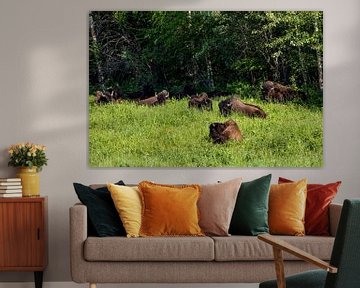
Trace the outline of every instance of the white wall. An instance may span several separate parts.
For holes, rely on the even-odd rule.
[[[172,183],[210,182],[229,179],[240,175],[249,180],[272,171],[275,181],[279,175],[295,179],[307,176],[311,182],[323,183],[339,180],[344,181],[336,200],[341,201],[346,197],[360,197],[360,130],[358,126],[360,122],[359,104],[360,58],[360,2],[356,0],[301,0],[296,1],[286,0],[187,0],[169,1],[81,0],[30,0],[0,0],[0,88],[1,92],[0,113],[0,177],[14,176],[15,169],[7,167],[8,156],[5,149],[11,144],[24,141],[31,141],[48,145],[49,166],[41,173],[41,194],[49,196],[49,265],[45,275],[45,281],[69,281],[68,208],[77,200],[72,187],[72,182],[95,183],[124,179],[127,183],[136,183],[140,180],[149,179],[154,181]],[[196,10],[324,10],[324,70],[325,80],[324,103],[324,167],[319,169],[229,169],[159,169],[139,168],[89,169],[87,162],[87,95],[88,37],[87,20],[89,10],[118,10],[132,10]],[[31,273],[10,273],[0,273],[0,282],[11,281],[33,281]]]

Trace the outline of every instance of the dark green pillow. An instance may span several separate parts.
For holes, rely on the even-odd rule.
[[[249,182],[243,182],[240,187],[230,225],[229,233],[233,235],[253,235],[255,236],[262,233],[269,233],[268,220],[268,204],[270,184],[272,174],[267,175]]]
[[[118,213],[115,207],[110,193],[106,187],[95,189],[89,187],[78,183],[73,183],[76,193],[79,199],[87,208],[90,232],[94,232],[95,236],[103,237],[110,236],[125,236],[126,234],[125,230],[123,226]],[[124,185],[124,181],[120,181],[114,184],[120,185]]]

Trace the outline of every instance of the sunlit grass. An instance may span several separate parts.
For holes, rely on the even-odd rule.
[[[219,114],[218,103],[221,99],[214,100],[213,104],[214,110],[209,112],[188,108],[187,99],[169,101],[163,106],[152,107],[140,106],[131,102],[125,102],[116,104],[96,105],[90,96],[89,139],[89,161],[91,167],[321,167],[323,160],[323,131],[322,110],[318,108],[309,108],[299,104],[289,103],[285,104],[265,103],[258,100],[247,100],[245,101],[261,106],[268,115],[266,119],[249,118],[238,114],[233,114],[229,117],[224,117]],[[244,137],[242,143],[231,141],[223,145],[213,144],[208,136],[210,122],[223,122],[230,118],[235,119],[243,133]]]

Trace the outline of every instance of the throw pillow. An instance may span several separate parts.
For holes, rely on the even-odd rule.
[[[107,186],[115,205],[117,211],[119,215],[125,229],[127,237],[139,237],[139,233],[141,224],[141,209],[142,209],[140,193],[138,188],[134,187],[120,186],[112,184],[108,184]]]
[[[203,234],[198,224],[199,219],[198,214],[197,202],[200,194],[200,187],[197,185],[189,185],[177,186],[157,184],[143,180],[138,186],[141,192],[142,204],[143,204],[142,221],[140,232],[140,236],[172,236],[176,235],[181,236],[187,236],[191,235],[196,236],[202,236]]]
[[[294,235],[299,236],[303,236],[305,232],[304,222],[306,202],[306,191],[307,179],[303,179],[293,183],[275,184],[271,185],[269,197],[269,226],[271,234]]]
[[[236,235],[250,235],[255,236],[261,233],[269,233],[268,220],[268,205],[270,184],[272,175],[270,174],[251,181],[242,183],[237,197],[235,206],[230,225],[229,233]]]
[[[308,235],[329,236],[330,225],[329,222],[329,207],[336,194],[341,183],[341,181],[338,181],[334,183],[322,184],[307,184],[307,198],[306,202],[305,223],[305,233]],[[292,183],[293,181],[285,178],[279,177],[278,183]]]
[[[200,219],[199,224],[204,233],[208,235],[225,236],[229,236],[229,229],[231,220],[240,186],[242,182],[242,178],[237,178],[232,180],[225,182],[215,184],[201,185],[201,194],[198,202],[198,206],[200,214]]]
[[[104,187],[97,189],[93,189],[87,186],[83,185],[79,183],[73,183],[74,188],[77,195],[79,199],[87,208],[88,222],[93,229],[95,236],[103,237],[108,236],[126,236],[125,230],[121,222],[108,189]],[[125,185],[121,180],[116,184]]]

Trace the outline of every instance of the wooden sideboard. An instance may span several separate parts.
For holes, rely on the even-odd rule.
[[[35,283],[35,288],[41,288],[43,280],[43,272],[47,265],[48,250],[47,245],[47,197],[23,197],[19,198],[0,198],[0,271],[34,271]]]

